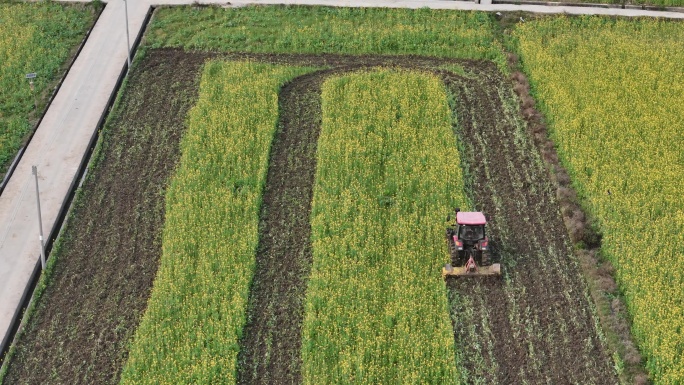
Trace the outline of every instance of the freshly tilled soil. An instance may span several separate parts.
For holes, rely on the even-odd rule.
[[[599,336],[583,276],[572,250],[572,246],[555,198],[555,189],[548,180],[543,162],[518,113],[517,102],[512,96],[510,85],[495,68],[483,64],[473,71],[479,75],[465,79],[446,75],[445,82],[457,101],[456,112],[460,122],[460,138],[463,144],[466,173],[474,201],[478,209],[484,211],[490,218],[489,229],[495,245],[494,255],[503,261],[504,279],[449,279],[447,283],[453,297],[482,306],[473,317],[462,316],[461,303],[452,302],[455,322],[454,326],[458,349],[462,349],[462,363],[469,372],[481,374],[488,383],[612,384],[618,382]],[[472,324],[480,325],[485,322],[492,334],[481,339],[482,346],[469,343]],[[485,370],[490,365],[497,370]]]
[[[259,249],[239,358],[240,383],[301,383],[299,352],[305,290],[311,259],[309,215],[314,180],[316,143],[320,126],[320,86],[327,76],[381,66],[427,71],[440,75],[454,97],[454,109],[460,125],[454,128],[463,145],[463,166],[475,205],[490,217],[489,235],[494,239],[494,255],[503,259],[503,279],[447,280],[458,359],[466,383],[616,383],[616,378],[595,326],[591,305],[539,153],[524,129],[511,88],[494,64],[488,62],[403,56],[366,56],[185,53],[176,49],[150,50],[144,60],[132,71],[131,86],[125,91],[120,115],[113,120],[101,160],[84,187],[85,192],[66,231],[65,253],[57,263],[51,284],[21,341],[5,383],[116,383],[127,354],[126,347],[144,310],[159,259],[163,221],[164,187],[178,157],[178,144],[187,111],[196,98],[201,64],[209,57],[328,68],[293,80],[281,90],[279,128],[274,140],[261,213]],[[439,69],[451,64],[461,66],[466,74],[462,76]],[[440,267],[424,266],[437,272]]]
[[[111,121],[103,131],[103,145],[92,169],[84,182],[63,235],[63,243],[48,286],[39,301],[35,313],[18,342],[4,384],[116,384],[127,357],[127,345],[134,332],[145,309],[161,253],[161,234],[164,218],[164,194],[167,182],[179,157],[179,140],[185,128],[185,118],[197,95],[200,69],[207,55],[186,55],[176,52],[150,53],[130,74],[130,82]]]
[[[316,163],[316,152],[321,120],[320,86],[325,77],[320,72],[302,76],[281,88],[279,99],[279,124],[271,149],[270,160],[260,217],[260,239],[256,259],[256,268],[248,304],[247,319],[239,356],[238,384],[300,383],[300,333],[304,312],[304,293],[312,259],[309,218],[310,214]]]

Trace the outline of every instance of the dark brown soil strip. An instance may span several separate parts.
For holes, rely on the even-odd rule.
[[[586,286],[573,255],[571,244],[555,199],[555,191],[550,184],[537,150],[530,139],[518,136],[521,132],[505,108],[511,87],[497,70],[483,63],[475,71],[479,76],[467,79],[446,76],[445,82],[458,100],[456,111],[462,127],[461,138],[464,145],[464,157],[476,206],[491,216],[490,234],[497,240],[496,254],[503,259],[505,280],[449,279],[448,288],[463,297],[471,295],[474,287],[479,287],[484,307],[488,310],[490,327],[494,331],[493,346],[473,346],[466,341],[468,325],[454,324],[458,349],[462,349],[462,365],[472,373],[483,364],[469,358],[477,356],[477,350],[493,350],[498,369],[487,374],[485,380],[489,383],[616,383],[616,378],[609,359],[598,338],[589,304],[585,295]],[[454,312],[462,311],[457,304],[452,304]],[[517,114],[517,103],[512,111]]]
[[[482,350],[493,349],[496,354],[483,364],[489,366],[497,365],[498,370],[484,371],[485,380],[489,383],[514,383],[519,368],[525,365],[525,350],[522,341],[514,341],[511,325],[507,318],[508,311],[503,283],[494,277],[477,280],[449,279],[447,283],[450,293],[452,311],[455,315],[454,330],[457,350],[461,350],[462,359],[460,363],[471,374],[483,372],[475,358],[482,354]],[[456,112],[461,128],[461,141],[464,145],[465,153],[461,154],[465,164],[466,174],[472,179],[467,181],[474,191],[469,191],[473,196],[476,206],[489,216],[488,232],[493,241],[500,243],[492,218],[493,203],[489,191],[482,191],[481,184],[496,183],[502,191],[506,191],[505,186],[511,186],[510,181],[481,180],[484,175],[481,166],[483,160],[473,142],[476,136],[482,133],[477,129],[496,123],[486,115],[495,112],[490,108],[496,108],[477,85],[475,80],[469,80],[445,74],[444,78],[449,90],[456,98]],[[490,314],[489,320],[485,320],[493,331],[494,337],[493,346],[478,346],[470,343],[468,329],[472,326],[468,323],[477,320],[465,320],[457,315],[467,311],[460,301],[453,300],[456,294],[462,297],[469,296],[475,285],[482,287],[478,294],[485,293],[486,298],[472,298],[472,301],[481,301],[481,306],[486,307]],[[494,259],[501,260],[501,253],[494,246],[493,251]]]
[[[131,72],[129,85],[102,135],[103,144],[94,167],[82,187],[65,230],[48,286],[39,301],[35,312],[19,342],[4,384],[116,384],[127,357],[127,345],[137,326],[145,308],[161,252],[161,233],[164,217],[164,195],[166,184],[179,156],[178,146],[187,111],[196,99],[199,83],[198,73],[206,55],[189,55],[164,51],[151,53]]]
[[[297,78],[282,88],[279,97],[279,124],[271,150],[269,168],[263,195],[259,229],[260,238],[256,259],[256,267],[248,304],[247,321],[240,344],[238,384],[296,384],[301,382],[300,366],[301,326],[304,314],[304,296],[312,258],[309,221],[316,163],[316,151],[321,122],[320,86],[324,78],[319,72]]]

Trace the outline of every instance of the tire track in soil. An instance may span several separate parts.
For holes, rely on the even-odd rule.
[[[492,216],[490,231],[499,248],[494,252],[503,258],[505,278],[476,280],[449,279],[448,288],[462,296],[468,296],[475,286],[485,293],[484,304],[489,310],[489,321],[494,332],[493,346],[499,370],[483,379],[489,383],[599,383],[616,383],[617,379],[595,329],[589,302],[585,295],[586,287],[574,257],[555,197],[536,149],[526,132],[521,133],[505,107],[507,84],[498,71],[485,65],[475,70],[477,77],[465,79],[445,76],[447,86],[463,103],[457,103],[457,113],[461,126],[468,174],[472,178],[473,194],[478,207]],[[483,364],[468,359],[490,348],[468,345],[466,326],[455,323],[454,327],[457,346],[463,349],[462,365],[471,372],[476,372]]]
[[[279,124],[272,145],[266,183],[263,194],[259,230],[259,245],[257,250],[255,271],[247,307],[247,320],[240,343],[240,352],[238,358],[238,384],[300,384],[301,325],[304,315],[304,302],[306,283],[311,269],[312,253],[310,238],[310,215],[316,164],[316,152],[321,123],[321,85],[326,73],[320,71],[295,78],[282,88],[279,95]]]

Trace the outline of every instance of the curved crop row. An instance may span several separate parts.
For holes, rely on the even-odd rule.
[[[189,114],[188,129],[181,142],[181,160],[166,195],[166,215],[162,245],[163,252],[147,310],[136,333],[120,383],[128,384],[234,383],[239,340],[245,321],[245,310],[254,268],[254,257],[258,240],[258,225],[261,196],[268,166],[269,150],[278,120],[278,92],[281,85],[306,70],[295,67],[286,67],[263,64],[210,62],[206,65],[201,82],[198,102]]]
[[[444,218],[450,207],[465,203],[458,152],[451,128],[451,115],[444,86],[440,80],[432,75],[382,70],[332,78],[324,83],[322,91],[323,122],[318,148],[316,177],[312,207],[312,225],[313,265],[307,292],[302,338],[303,377],[306,384],[337,383],[453,383],[456,379],[456,361],[445,288],[438,271],[448,258],[443,239]]]
[[[684,104],[681,99],[684,94],[684,24],[650,20],[628,21],[586,17],[577,19],[559,18],[521,24],[515,31],[525,68],[531,76],[537,97],[543,104],[559,154],[572,176],[576,187],[589,209],[599,219],[603,237],[602,252],[613,264],[633,320],[633,333],[647,359],[647,366],[654,381],[659,384],[680,384],[684,378],[684,200]]]

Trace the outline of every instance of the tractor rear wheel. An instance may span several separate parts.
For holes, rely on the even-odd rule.
[[[461,266],[457,264],[459,259],[458,256],[458,252],[456,248],[456,246],[453,240],[454,239],[450,237],[448,240],[449,250],[450,254],[452,266]]]
[[[492,264],[489,255],[489,253],[483,252],[481,252],[481,256],[482,266],[489,266]]]

